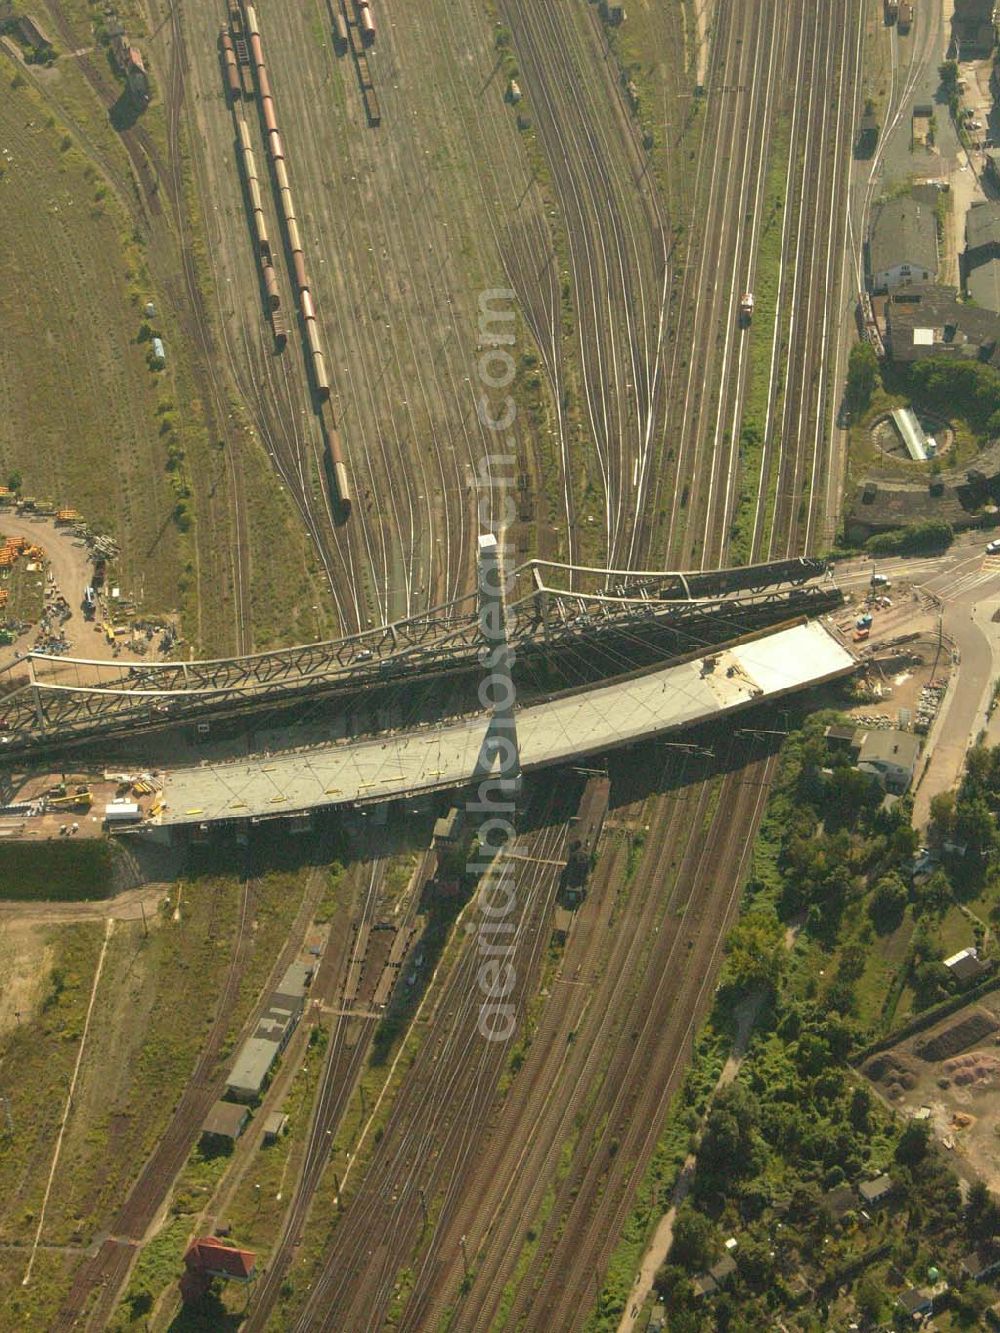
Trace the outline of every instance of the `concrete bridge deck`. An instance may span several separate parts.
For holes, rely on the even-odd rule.
[[[521,767],[526,772],[572,761],[675,731],[851,673],[856,659],[821,622],[807,622],[726,647],[699,658],[515,710]],[[274,817],[326,806],[387,800],[410,794],[463,787],[497,770],[493,747],[498,731],[489,714],[417,730],[222,763],[175,769],[165,773],[162,810],[154,822],[165,825]]]

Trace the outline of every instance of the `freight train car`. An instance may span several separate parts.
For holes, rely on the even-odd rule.
[[[242,98],[242,88],[237,61],[232,39],[227,29],[223,26],[220,31],[219,43],[220,47],[220,56],[227,84],[227,92],[228,100],[232,103]]]
[[[280,296],[274,266],[268,262],[262,262],[262,272],[265,290],[271,311],[278,309],[280,302]]]
[[[602,776],[593,776],[587,779],[576,814],[569,823],[567,861],[562,880],[563,893],[568,902],[574,903],[582,896],[608,809],[610,794],[610,779]]]
[[[345,20],[342,13],[337,12],[334,21],[334,45],[336,50],[339,55],[345,54],[348,48],[349,43],[347,27]]]
[[[374,21],[369,7],[366,5],[360,9],[360,26],[364,43],[369,46],[373,44],[375,40],[376,32]]]
[[[321,412],[321,417],[325,442],[324,457],[328,483],[331,494],[339,505],[342,515],[345,520],[349,517],[352,506],[352,495],[339,432],[333,421],[331,408],[325,403]]]

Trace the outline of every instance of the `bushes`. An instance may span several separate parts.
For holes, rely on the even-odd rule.
[[[913,395],[922,399],[947,418],[957,411],[980,436],[1000,435],[1000,373],[981,362],[930,357],[915,364],[909,371],[907,377]]]
[[[865,548],[870,554],[885,555],[933,554],[946,550],[954,540],[954,531],[951,525],[943,520],[935,519],[876,534],[866,541]]]
[[[0,845],[0,898],[16,900],[71,900],[103,898],[112,892],[112,846],[106,839],[61,839],[37,843],[11,842]]]

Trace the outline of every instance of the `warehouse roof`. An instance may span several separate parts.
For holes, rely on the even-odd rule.
[[[909,361],[931,354],[995,360],[1000,339],[1000,318],[992,312],[956,300],[956,289],[934,284],[916,284],[893,294],[886,306],[886,332],[892,358],[897,361]],[[931,330],[932,336],[929,340],[921,337],[921,330]]]
[[[227,1081],[227,1087],[233,1090],[254,1093],[259,1092],[273,1065],[278,1053],[278,1046],[274,1041],[255,1036],[248,1039],[241,1048],[237,1056],[231,1073]]]
[[[1000,201],[986,200],[973,204],[968,210],[966,216],[966,244],[968,249],[975,249],[983,246],[994,245],[1000,246]]]
[[[811,622],[753,638],[710,654],[600,686],[559,695],[516,711],[521,764],[525,772],[627,745],[849,673],[856,666],[853,657],[820,622]],[[310,807],[394,798],[406,793],[464,786],[493,774],[498,734],[490,717],[482,714],[418,730],[317,746],[305,752],[297,751],[168,771],[164,777],[162,824],[283,815]]]
[[[937,269],[937,228],[934,213],[926,204],[920,203],[908,193],[883,202],[874,209],[869,238],[871,272],[877,274],[903,264],[909,264],[935,273]]]
[[[304,996],[312,977],[312,967],[302,962],[294,962],[287,969],[277,989],[277,994],[287,996],[300,998]]]

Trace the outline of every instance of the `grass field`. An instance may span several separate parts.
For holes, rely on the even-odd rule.
[[[164,908],[145,935],[142,922],[117,923],[111,937],[45,1221],[42,1244],[75,1247],[91,1243],[95,1234],[107,1226],[164,1127],[202,1046],[230,963],[242,892],[236,880],[206,877],[182,885],[179,922]],[[8,1033],[0,1051],[0,1093],[9,1097],[15,1132],[0,1155],[0,1242],[19,1245],[32,1239],[69,1079],[76,1058],[104,923],[46,928],[40,935],[38,962],[46,970],[36,1010]],[[231,1044],[265,983],[301,901],[304,876],[291,872],[266,875],[254,885],[254,945],[230,1024]],[[66,1288],[62,1268],[48,1281],[44,1302],[36,1290],[43,1269],[38,1268],[29,1295],[22,1294],[20,1279],[0,1297],[0,1327],[22,1327],[28,1301],[41,1302],[50,1317]]]
[[[96,899],[106,896],[110,890],[112,874],[112,847],[106,839],[93,839],[84,841],[48,841],[34,844],[8,841],[0,844],[0,899],[28,900],[33,899],[58,900]]]
[[[74,136],[5,57],[0,57],[0,139],[4,146],[0,175],[5,223],[5,335],[0,352],[0,470],[21,472],[26,493],[78,508],[94,525],[115,533],[123,543],[122,573],[133,589],[143,585],[148,606],[170,610],[176,603],[180,545],[171,514],[174,503],[163,462],[155,412],[159,397],[169,389],[170,372],[151,372],[146,361],[147,347],[137,341],[141,319],[143,257],[123,213],[101,172],[88,160]]]

